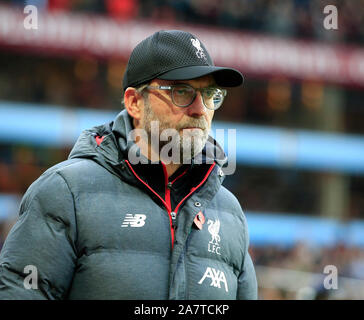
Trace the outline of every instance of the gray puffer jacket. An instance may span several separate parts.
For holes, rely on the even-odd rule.
[[[249,239],[246,221],[238,200],[221,184],[224,178],[222,168],[226,160],[207,161],[207,148],[216,148],[216,143],[207,142],[203,153],[205,157],[202,164],[184,165],[168,180],[164,163],[132,164],[128,159],[128,152],[136,146],[127,136],[132,127],[131,120],[124,109],[112,123],[92,128],[82,133],[67,160],[49,169],[29,187],[21,202],[19,218],[7,237],[0,256],[0,299],[257,299],[257,284],[254,267],[248,252]]]

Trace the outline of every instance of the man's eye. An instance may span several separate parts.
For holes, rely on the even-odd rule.
[[[186,94],[186,90],[182,90],[184,89],[180,90],[177,90],[177,92],[179,95],[183,95]]]
[[[175,91],[176,94],[179,95],[185,95],[189,94],[189,91],[191,91],[185,88],[176,88]]]
[[[205,94],[208,98],[212,98],[214,96],[215,92],[215,90],[213,89],[207,89],[205,90]]]

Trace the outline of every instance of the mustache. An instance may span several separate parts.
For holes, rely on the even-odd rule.
[[[194,127],[199,128],[203,130],[205,130],[208,128],[208,124],[206,120],[206,119],[203,118],[199,119],[194,118],[187,120],[180,123],[178,125],[176,128],[178,130]]]

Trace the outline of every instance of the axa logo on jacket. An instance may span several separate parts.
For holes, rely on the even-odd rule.
[[[226,278],[224,272],[210,267],[207,267],[205,272],[203,276],[198,283],[199,284],[201,285],[204,281],[207,278],[211,279],[210,287],[211,286],[218,288],[221,288],[221,282],[223,283],[225,287],[225,291],[228,292],[228,287]]]
[[[133,214],[135,215],[130,214],[126,214],[126,215],[122,224],[121,227],[142,227],[145,225],[146,215],[142,214]]]

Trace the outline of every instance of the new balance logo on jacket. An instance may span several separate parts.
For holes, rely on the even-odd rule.
[[[134,215],[130,214],[126,214],[126,215],[122,224],[121,227],[142,227],[145,225],[146,215],[140,214],[136,214]]]

